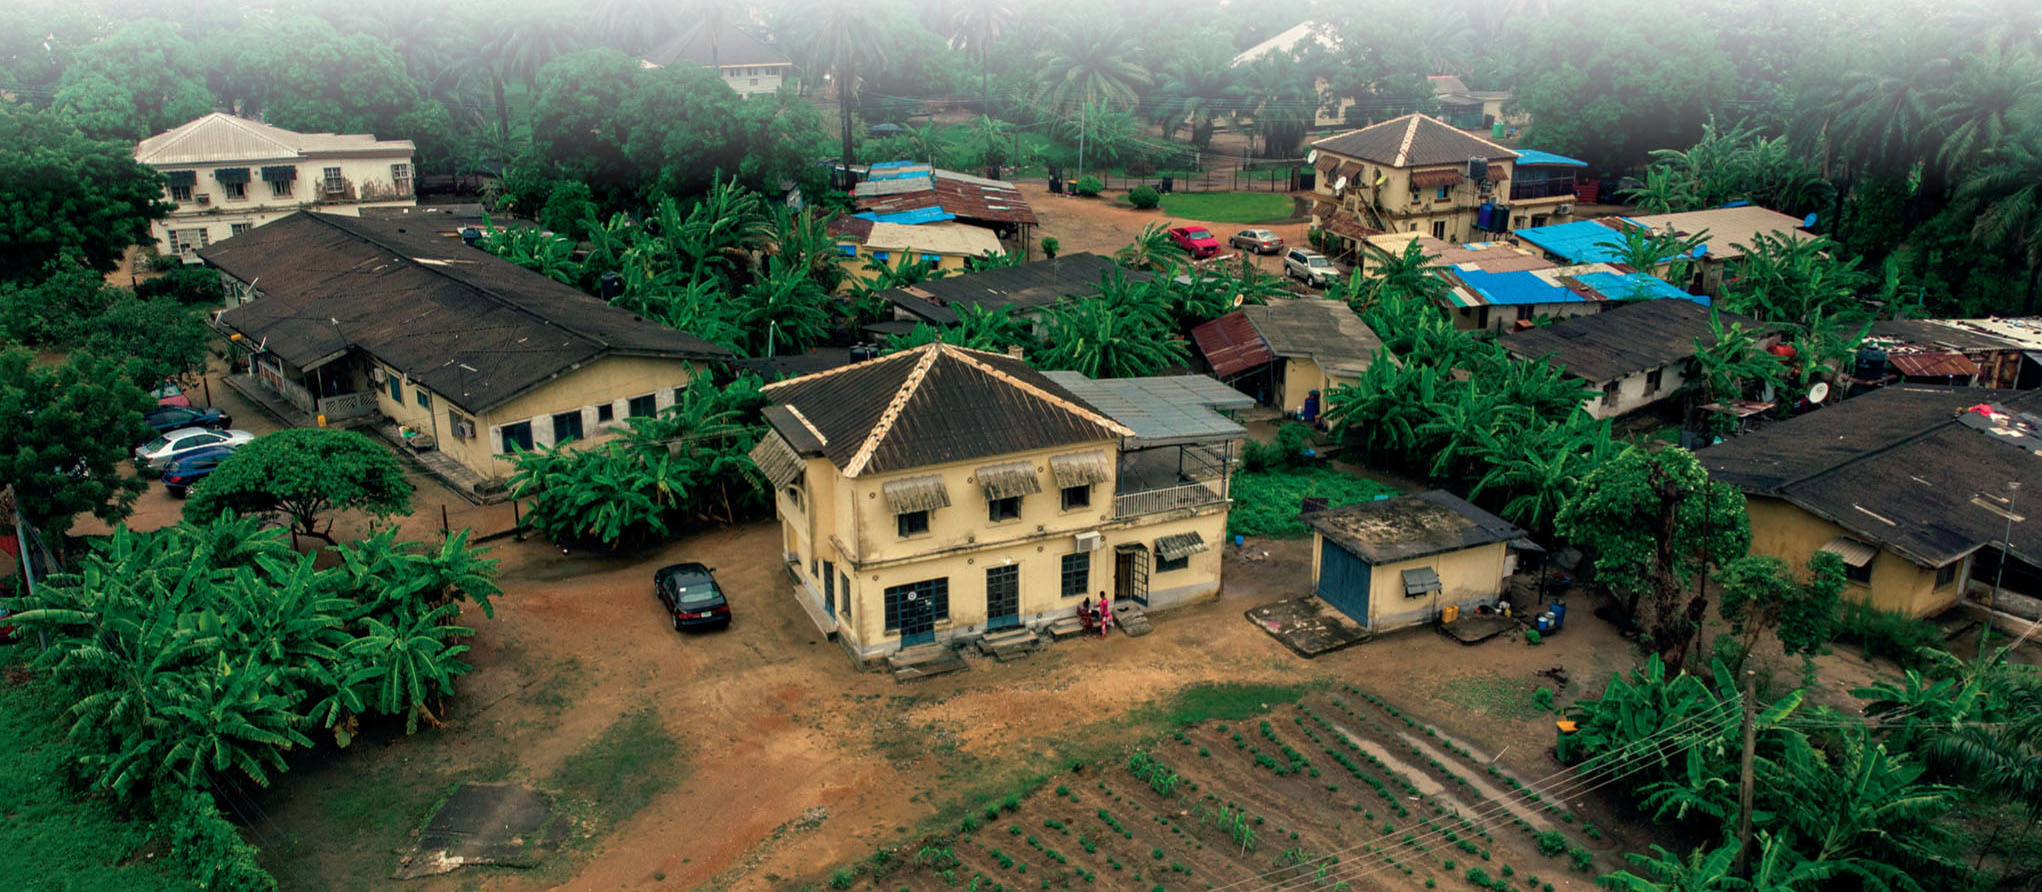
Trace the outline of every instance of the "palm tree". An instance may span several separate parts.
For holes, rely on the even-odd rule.
[[[1189,254],[1170,237],[1165,225],[1150,221],[1130,243],[1117,251],[1114,256],[1115,261],[1124,268],[1137,271],[1154,272],[1170,275],[1189,262]]]
[[[1251,117],[1253,131],[1262,138],[1262,149],[1266,155],[1286,155],[1295,150],[1316,117],[1320,97],[1309,73],[1289,56],[1269,56],[1255,62],[1241,75],[1239,88],[1244,96],[1245,110]]]
[[[1041,55],[1042,82],[1037,97],[1055,111],[1066,113],[1094,104],[1125,108],[1133,106],[1137,99],[1137,89],[1150,84],[1150,74],[1128,56],[1132,39],[1117,26],[1107,23],[1088,22],[1084,26],[1056,30],[1049,46]]]
[[[471,24],[479,39],[474,42],[474,62],[488,73],[503,134],[508,137],[511,131],[505,83],[517,79],[536,91],[536,73],[549,61],[573,48],[575,42],[570,31],[559,26],[572,17],[562,9],[554,6],[524,7],[514,14],[497,8],[479,5],[470,8]]]
[[[1595,246],[1615,255],[1615,261],[1671,282],[1678,282],[1685,278],[1685,270],[1695,249],[1706,244],[1709,234],[1706,230],[1685,236],[1669,231],[1663,232],[1642,226],[1625,226],[1614,239],[1598,242]]]
[[[800,41],[812,66],[833,79],[838,96],[842,133],[842,145],[840,182],[848,184],[853,157],[853,129],[852,102],[858,88],[858,70],[862,66],[886,63],[884,19],[869,6],[844,0],[803,0],[791,13],[800,30]]]
[[[1906,169],[1931,146],[1923,145],[1931,132],[1936,93],[1948,83],[1951,64],[1931,38],[1904,33],[1891,51],[1878,53],[1879,67],[1848,72],[1835,107],[1836,131],[1843,155],[1876,172],[1895,172]]]
[[[2005,52],[1989,44],[1984,52],[1966,59],[1965,67],[1952,83],[1936,92],[1932,126],[1944,136],[1936,159],[1951,176],[1976,162],[2003,144],[2016,129],[2020,118],[2018,111],[2042,92],[2042,72],[2034,55],[2024,50]]]
[[[686,0],[681,6],[682,20],[693,20],[699,23],[696,27],[703,29],[707,36],[712,58],[712,67],[721,78],[722,72],[720,61],[720,42],[725,32],[734,22],[742,20],[747,13],[744,3],[739,0]]]
[[[1202,40],[1187,47],[1172,57],[1168,66],[1161,72],[1159,113],[1166,138],[1172,136],[1180,126],[1189,126],[1189,141],[1200,147],[1208,146],[1218,120],[1232,114],[1238,106],[1237,76],[1231,65],[1231,48],[1217,40]]]
[[[989,83],[989,51],[1015,17],[1012,7],[1000,0],[978,0],[964,5],[953,13],[950,24],[951,48],[976,53],[981,66],[981,115],[991,117]]]
[[[2023,311],[2030,315],[2042,310],[2042,127],[2031,127],[1988,158],[1987,162],[1963,180],[1956,192],[1957,201],[1975,215],[1972,238],[1983,246],[2019,255],[2029,270]]]
[[[1434,7],[1425,15],[1412,39],[1415,45],[1422,48],[1427,74],[1446,74],[1463,75],[1469,73],[1473,52],[1474,31],[1465,10],[1451,7]]]

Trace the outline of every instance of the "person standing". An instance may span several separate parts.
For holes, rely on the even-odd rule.
[[[1099,626],[1101,637],[1105,637],[1112,620],[1112,612],[1110,602],[1105,591],[1101,590],[1099,601]]]

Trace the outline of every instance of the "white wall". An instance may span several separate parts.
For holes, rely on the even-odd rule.
[[[167,187],[163,198],[177,205],[169,218],[151,223],[151,233],[160,254],[172,254],[171,232],[178,231],[179,250],[191,259],[189,251],[230,237],[238,228],[264,225],[303,208],[357,217],[363,207],[415,206],[417,167],[409,153],[390,154],[356,154],[256,162],[233,161],[210,164],[168,164],[159,166],[160,171],[195,171],[196,179],[190,200],[177,201]],[[299,172],[287,195],[276,195],[271,184],[262,180],[262,167],[292,164]],[[215,180],[215,170],[245,166],[250,174],[243,198],[229,198],[226,186]],[[323,188],[325,168],[339,168],[344,190],[328,194]],[[403,188],[393,181],[392,165],[404,165],[411,171],[411,187]]]

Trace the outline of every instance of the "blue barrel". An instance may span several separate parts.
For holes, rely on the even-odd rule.
[[[1553,618],[1552,631],[1560,631],[1564,626],[1564,619],[1566,611],[1566,605],[1562,602],[1556,601],[1551,603],[1549,611]]]
[[[1318,417],[1320,405],[1320,390],[1309,390],[1300,413],[1301,419],[1306,422],[1312,422]]]
[[[1539,615],[1535,620],[1535,629],[1542,634],[1547,633],[1551,631],[1551,613]]]

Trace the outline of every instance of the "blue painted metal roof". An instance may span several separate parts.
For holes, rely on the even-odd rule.
[[[1541,279],[1530,271],[1519,271],[1492,273],[1479,270],[1455,269],[1454,273],[1489,304],[1503,306],[1578,301],[1579,297],[1567,289]]]
[[[876,171],[885,169],[907,167],[915,166],[924,163],[912,160],[900,160],[896,161],[883,162],[871,164],[869,168]]]
[[[1622,274],[1611,272],[1595,272],[1576,276],[1578,281],[1603,295],[1610,300],[1636,299],[1640,295],[1654,299],[1678,298],[1688,300],[1707,307],[1711,303],[1708,297],[1691,294],[1655,276],[1641,272]]]
[[[947,212],[940,205],[892,213],[862,212],[852,216],[876,222],[906,225],[913,225],[954,220],[955,216]]]
[[[1516,163],[1520,165],[1560,165],[1586,167],[1588,163],[1580,160],[1548,152],[1528,149],[1518,149]]]
[[[1578,221],[1562,224],[1513,230],[1512,234],[1531,244],[1572,264],[1581,264],[1601,262],[1621,262],[1624,258],[1616,251],[1598,244],[1602,242],[1620,242],[1622,237],[1615,230],[1594,221]]]

